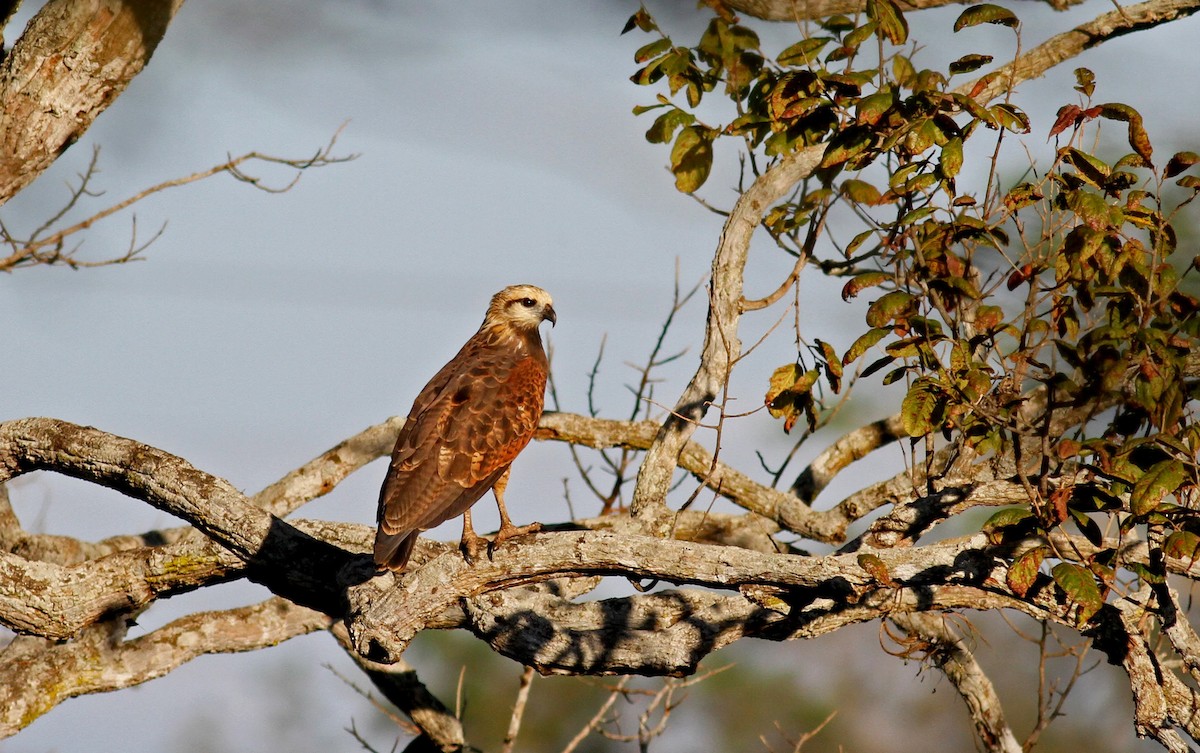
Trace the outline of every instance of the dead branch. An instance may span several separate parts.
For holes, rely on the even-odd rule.
[[[310,157],[297,159],[277,157],[256,152],[229,158],[226,162],[195,173],[151,186],[80,221],[45,235],[83,196],[90,196],[89,183],[96,173],[98,149],[94,152],[92,160],[64,208],[26,238],[17,238],[0,223],[0,240],[11,249],[9,255],[0,259],[0,271],[11,271],[25,266],[62,264],[73,268],[112,265],[137,259],[161,233],[162,229],[148,241],[138,244],[135,235],[127,251],[121,255],[100,260],[84,261],[75,257],[81,246],[67,247],[67,241],[102,220],[123,211],[154,194],[203,180],[226,172],[238,180],[270,193],[281,193],[291,189],[297,182],[304,170],[353,160],[357,155],[335,156],[333,150],[340,132],[340,127],[327,144]],[[261,178],[247,173],[244,166],[252,163],[281,165],[296,171],[291,180],[280,186],[269,185]]]

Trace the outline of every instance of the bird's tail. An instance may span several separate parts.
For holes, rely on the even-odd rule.
[[[387,534],[378,529],[375,541],[374,550],[374,561],[377,567],[381,569],[385,568],[395,572],[400,572],[404,571],[418,538],[416,531],[398,534]]]

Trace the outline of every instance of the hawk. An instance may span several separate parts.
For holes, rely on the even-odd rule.
[[[532,438],[543,409],[548,366],[538,327],[544,321],[557,322],[551,296],[536,285],[513,285],[493,295],[482,326],[418,394],[396,442],[380,493],[374,561],[379,568],[403,572],[420,533],[454,517],[463,515],[462,550],[469,560],[476,557],[487,540],[474,532],[469,508],[492,488],[499,510],[501,523],[495,546],[512,537],[537,530],[540,525],[513,526],[503,500],[511,463]]]

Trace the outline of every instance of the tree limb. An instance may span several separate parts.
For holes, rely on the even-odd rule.
[[[982,104],[1014,88],[1018,83],[1040,77],[1052,68],[1102,43],[1124,35],[1174,21],[1200,11],[1200,0],[1148,0],[1135,5],[1119,7],[1071,30],[1055,36],[1027,52],[1008,64],[959,88],[959,93],[971,93],[978,85],[981,89],[973,95]]]
[[[183,0],[51,0],[39,11],[0,65],[0,162],[0,205],[7,201],[49,167],[62,151],[79,139],[95,119],[117,97],[148,62]]]

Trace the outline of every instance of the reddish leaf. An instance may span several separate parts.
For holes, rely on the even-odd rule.
[[[1072,126],[1078,125],[1082,115],[1082,110],[1078,105],[1071,104],[1061,107],[1058,111],[1057,118],[1048,135],[1048,138],[1052,138]]]
[[[1165,556],[1185,561],[1190,569],[1200,558],[1200,537],[1188,531],[1175,531],[1165,538],[1162,549]]]
[[[1015,558],[1006,575],[1006,582],[1009,588],[1020,597],[1025,597],[1035,581],[1039,572],[1040,567],[1046,556],[1048,550],[1044,547],[1036,547],[1023,553]]]
[[[1010,274],[1007,283],[1007,289],[1013,290],[1033,277],[1036,273],[1036,268],[1031,264],[1027,263]]]

